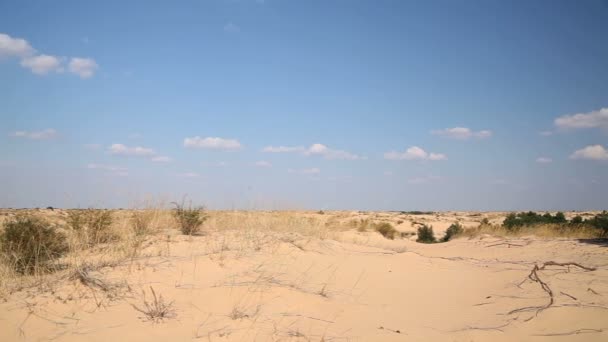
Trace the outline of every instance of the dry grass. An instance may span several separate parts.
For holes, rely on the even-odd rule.
[[[136,310],[144,314],[145,316],[144,318],[150,321],[157,323],[162,321],[166,319],[172,318],[176,316],[175,310],[173,307],[173,302],[166,302],[162,295],[163,294],[157,295],[152,286],[150,286],[150,290],[152,297],[151,301],[146,299],[146,292],[142,290],[143,298],[143,306],[138,306],[132,303],[132,307]]]

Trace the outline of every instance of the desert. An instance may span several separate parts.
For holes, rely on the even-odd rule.
[[[580,230],[558,234],[555,226],[537,227],[538,237],[523,229],[519,233],[503,234],[499,228],[507,212],[476,212],[242,211],[199,211],[204,219],[198,231],[182,234],[176,209],[114,210],[1,210],[4,224],[24,214],[41,217],[57,230],[63,230],[70,242],[70,250],[44,267],[50,268],[17,274],[3,265],[0,317],[0,340],[105,341],[109,340],[300,341],[501,341],[526,340],[603,341],[607,337],[608,299],[608,258],[606,241]],[[67,224],[77,216],[82,221],[109,213],[108,242],[88,243]],[[464,229],[447,242],[417,243],[419,226],[432,227],[439,240],[455,221]],[[376,229],[386,223],[395,229],[395,235],[387,238]],[[598,212],[566,213],[566,217],[593,217]],[[482,221],[495,229],[494,234],[478,230]]]

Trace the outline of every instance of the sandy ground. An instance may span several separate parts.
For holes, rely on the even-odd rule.
[[[415,243],[415,237],[390,240],[373,231],[360,232],[347,223],[362,219],[392,222],[401,231],[415,231],[414,221],[432,224],[439,236],[456,219],[466,225],[476,225],[484,216],[499,223],[505,213],[445,213],[428,215],[346,212],[318,214],[311,212],[267,213],[216,213],[205,223],[205,235],[188,237],[167,226],[147,238],[141,250],[130,258],[92,268],[87,275],[97,283],[85,283],[65,275],[14,291],[0,303],[0,341],[37,340],[78,341],[163,341],[167,340],[246,341],[608,341],[608,244],[600,241],[525,237],[506,239],[487,236],[457,239],[447,243],[427,245]],[[153,322],[137,309],[152,300],[151,288],[170,305],[168,318]],[[546,261],[578,263],[596,270],[587,270],[574,266],[547,266],[528,278],[535,265],[542,266]],[[63,213],[55,211],[46,214],[60,222]],[[90,259],[106,250],[91,250]],[[555,300],[548,308],[552,296],[541,286],[543,282]],[[274,219],[278,214],[286,219]]]

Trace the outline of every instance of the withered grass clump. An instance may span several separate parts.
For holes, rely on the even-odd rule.
[[[28,214],[19,214],[4,224],[4,230],[0,235],[0,249],[2,253],[2,259],[11,268],[18,273],[23,274],[33,274],[44,273],[52,270],[52,261],[64,255],[68,250],[68,245],[65,236],[53,229],[47,221],[39,217]]]
[[[131,218],[131,229],[136,237],[140,237],[151,234],[154,230],[152,223],[154,217],[154,213],[148,210],[144,210],[142,211],[136,211],[132,213]]]
[[[173,212],[174,217],[178,224],[180,231],[185,235],[194,235],[200,232],[201,227],[204,222],[208,217],[204,212],[204,207],[198,207],[192,208],[191,206],[187,207],[183,204],[173,203],[176,207]]]
[[[117,239],[116,235],[112,232],[111,227],[113,220],[112,212],[108,210],[85,209],[83,210],[78,209],[68,211],[67,224],[87,245],[92,245],[109,242]]]
[[[386,238],[394,241],[395,235],[396,237],[399,232],[389,223],[384,222],[376,225],[375,226],[375,230],[385,237]]]
[[[157,296],[152,286],[150,286],[150,290],[152,295],[152,300],[148,301],[146,298],[146,294],[143,290],[143,306],[137,306],[133,304],[132,305],[134,309],[144,314],[146,319],[151,321],[157,323],[165,319],[175,317],[175,311],[173,307],[173,302],[165,302],[162,294]]]

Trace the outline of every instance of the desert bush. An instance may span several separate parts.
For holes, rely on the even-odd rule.
[[[432,226],[429,226],[425,224],[418,228],[417,233],[418,237],[416,241],[422,243],[433,243],[437,242],[435,237],[434,234]]]
[[[111,229],[111,226],[113,221],[112,212],[108,210],[84,209],[86,210],[72,210],[68,212],[68,216],[66,221],[68,226],[88,245],[94,245],[100,243],[110,242],[116,238]]]
[[[458,235],[462,234],[463,230],[464,230],[462,226],[457,222],[450,225],[446,231],[444,236],[441,241],[446,242],[450,240],[454,237]]]
[[[182,234],[189,235],[194,235],[199,232],[201,227],[204,222],[208,217],[204,212],[204,207],[191,208],[191,206],[187,207],[183,204],[179,204],[174,202],[175,207],[173,214],[178,224],[180,230]]]
[[[389,223],[384,222],[376,225],[375,225],[374,229],[386,238],[389,239],[393,240],[398,233],[398,231]]]
[[[482,225],[490,225],[490,222],[488,218],[483,218],[480,223]]]
[[[583,219],[579,214],[571,219],[570,224],[575,225],[579,225],[583,223]]]
[[[27,214],[19,214],[4,224],[4,230],[0,235],[0,248],[4,261],[15,271],[22,274],[31,274],[49,270],[51,261],[65,254],[68,249],[65,236],[51,227],[48,222],[41,218]]]

